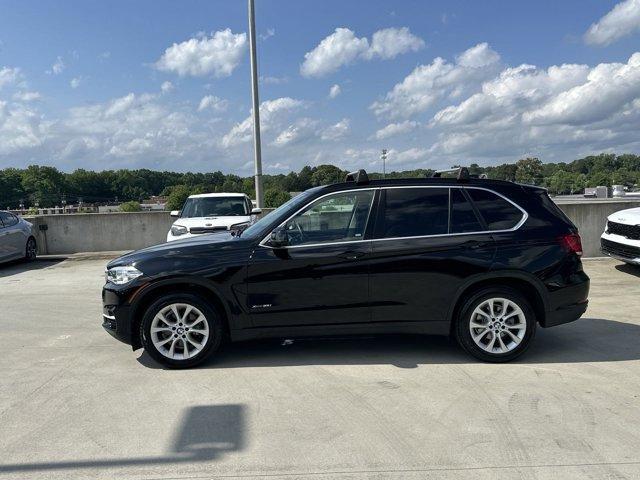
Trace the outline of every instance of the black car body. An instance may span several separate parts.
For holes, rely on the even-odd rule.
[[[163,244],[130,253],[110,262],[106,268],[134,267],[141,275],[119,286],[108,281],[103,290],[103,325],[112,335],[137,349],[144,344],[143,318],[146,310],[161,297],[181,292],[197,295],[219,315],[226,336],[232,340],[341,334],[420,333],[450,335],[466,301],[484,288],[500,288],[523,298],[539,326],[548,327],[576,320],[585,312],[590,281],[582,269],[580,240],[575,227],[548,197],[544,189],[502,181],[479,179],[432,178],[369,181],[364,175],[359,180],[310,189],[263,218],[240,235],[219,233]]]

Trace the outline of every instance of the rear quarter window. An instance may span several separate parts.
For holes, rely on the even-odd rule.
[[[517,226],[523,218],[524,213],[510,202],[495,193],[485,190],[480,189],[468,188],[467,191],[475,206],[484,220],[489,230],[493,231],[498,230],[508,230]]]

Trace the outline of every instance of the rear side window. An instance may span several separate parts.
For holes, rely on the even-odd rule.
[[[522,220],[523,212],[506,200],[492,192],[485,190],[470,188],[466,190],[480,214],[481,214],[489,230],[508,230],[513,228]]]
[[[383,238],[420,236],[444,234],[448,234],[448,215],[449,193],[447,188],[391,188],[386,190],[385,209],[379,236]]]
[[[457,188],[451,188],[451,224],[450,233],[462,233],[479,232],[485,230],[482,226],[472,207],[471,203],[467,199],[462,191]]]

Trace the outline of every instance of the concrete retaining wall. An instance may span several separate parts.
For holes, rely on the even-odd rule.
[[[133,250],[164,242],[172,221],[169,212],[155,212],[52,215],[27,218],[36,225],[40,254],[63,254],[85,252]],[[611,199],[582,201],[570,200],[559,200],[558,205],[579,229],[582,237],[585,257],[600,256],[599,239],[604,227],[606,217],[615,211],[640,206],[640,200],[625,200]],[[39,225],[47,225],[47,231],[39,231]]]
[[[604,229],[607,216],[617,211],[630,208],[640,207],[640,200],[605,199],[597,200],[588,200],[590,201],[570,200],[560,200],[556,203],[563,211],[574,223],[578,227],[582,240],[583,248],[585,257],[593,257],[602,256],[600,249],[600,237]]]

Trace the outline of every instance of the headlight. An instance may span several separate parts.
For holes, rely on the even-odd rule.
[[[130,282],[144,274],[132,266],[119,266],[110,268],[105,271],[105,280],[114,284],[119,285],[123,285]]]
[[[175,225],[171,227],[171,231],[172,235],[177,236],[183,235],[188,233],[188,231],[187,227],[176,225]]]

